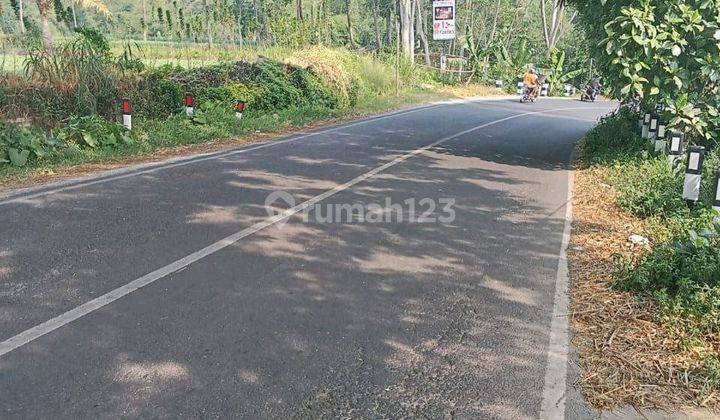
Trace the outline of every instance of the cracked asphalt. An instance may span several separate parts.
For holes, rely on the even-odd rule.
[[[285,191],[297,204],[334,189],[307,217],[298,214],[266,227],[50,331],[0,356],[0,418],[536,418],[540,416],[557,271],[567,202],[569,160],[575,144],[613,104],[544,99],[532,105],[506,100],[447,103],[365,120],[278,143],[127,171],[14,193],[0,201],[0,341],[7,340],[240,231],[253,228],[270,217],[264,202],[272,192]],[[375,222],[358,217],[324,221],[333,205],[355,205],[387,217]],[[572,365],[565,410],[568,419],[592,416],[573,389]],[[455,215],[450,220],[408,221],[411,215],[441,216],[448,201]],[[382,207],[386,202],[401,206],[402,221],[394,211]],[[423,150],[417,150],[457,133],[465,133]]]

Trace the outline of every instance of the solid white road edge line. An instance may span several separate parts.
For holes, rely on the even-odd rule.
[[[461,104],[474,102],[478,103],[505,100],[509,98],[502,96],[497,97],[460,99],[435,102],[407,110],[396,111],[366,118],[353,122],[294,136],[281,140],[267,140],[258,145],[229,151],[205,153],[169,159],[161,162],[151,162],[103,172],[85,178],[73,179],[53,183],[57,186],[45,190],[49,186],[33,187],[12,192],[4,197],[0,193],[0,206],[7,204],[19,202],[25,202],[48,195],[117,180],[158,172],[163,170],[231,156],[287,143],[343,129],[399,116],[407,115],[445,105]],[[32,192],[39,189],[42,191]]]
[[[565,419],[569,346],[569,328],[567,315],[569,311],[569,271],[567,257],[567,250],[570,238],[572,221],[572,204],[575,172],[572,168],[568,170],[568,187],[564,227],[558,262],[558,266],[555,284],[554,303],[549,338],[548,353],[540,415],[540,420],[552,420]],[[570,164],[574,161],[571,157]]]
[[[491,121],[443,138],[400,156],[349,181],[310,199],[279,214],[264,220],[218,241],[208,246],[113,290],[51,319],[7,339],[0,343],[0,357],[80,318],[168,275],[178,271],[241,240],[253,234],[288,218],[319,202],[374,176],[383,171],[440,144],[480,129],[520,117],[566,110],[587,109],[595,109],[574,107],[522,113]]]

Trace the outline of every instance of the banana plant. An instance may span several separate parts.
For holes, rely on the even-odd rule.
[[[476,42],[473,34],[470,28],[467,26],[466,33],[467,32],[465,49],[466,51],[466,55],[469,66],[472,70],[467,81],[468,85],[475,75],[481,70],[485,71],[488,64],[488,58],[497,50],[497,43],[492,43],[488,45],[481,45],[480,42]]]
[[[525,71],[527,67],[533,60],[533,51],[527,46],[527,39],[522,38],[510,49],[503,45],[499,46],[496,50],[495,55],[497,65],[501,70],[504,73],[514,78],[520,78]]]
[[[548,75],[548,82],[550,85],[551,94],[556,88],[560,88],[567,82],[582,74],[583,69],[578,69],[565,72],[564,68],[566,52],[555,49],[551,52],[550,70]]]

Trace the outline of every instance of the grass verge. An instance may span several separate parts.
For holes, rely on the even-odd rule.
[[[242,120],[237,120],[232,113],[210,111],[206,114],[202,124],[194,123],[182,115],[175,115],[165,120],[135,118],[132,140],[121,147],[90,149],[69,148],[62,153],[37,162],[34,166],[15,167],[7,165],[0,165],[0,190],[31,186],[55,180],[80,176],[103,170],[121,167],[137,163],[148,162],[197,153],[222,150],[262,141],[269,141],[283,134],[290,134],[304,129],[315,128],[390,111],[420,105],[437,100],[497,95],[497,91],[481,84],[460,87],[444,86],[401,91],[399,96],[378,96],[360,99],[354,107],[335,109],[316,107],[294,107],[271,114],[255,114],[247,111]]]
[[[682,174],[671,171],[663,157],[654,158],[645,152],[646,143],[633,134],[633,117],[626,116],[595,129],[580,147],[573,205],[574,216],[570,246],[568,252],[571,280],[573,344],[578,348],[583,373],[578,384],[587,401],[596,408],[610,409],[625,405],[644,408],[681,409],[698,406],[720,411],[720,343],[718,303],[720,284],[717,243],[711,238],[704,243],[695,234],[713,222],[707,203],[699,203],[695,211],[688,210],[681,198]],[[649,238],[650,244],[634,245],[628,238],[635,234]]]

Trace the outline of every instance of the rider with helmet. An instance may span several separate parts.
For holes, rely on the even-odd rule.
[[[531,98],[536,98],[538,93],[539,85],[538,76],[536,70],[533,68],[529,68],[523,77],[523,82],[525,91],[527,96]]]

